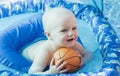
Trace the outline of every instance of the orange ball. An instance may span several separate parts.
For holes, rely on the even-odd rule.
[[[68,48],[61,48],[55,52],[53,56],[55,59],[55,64],[56,64],[58,60],[63,59],[63,63],[64,61],[68,63],[63,67],[66,68],[70,68],[68,72],[73,72],[77,70],[78,70],[78,69],[81,65],[79,64],[82,64],[82,56],[81,55],[72,49]],[[77,55],[79,54],[79,56]]]

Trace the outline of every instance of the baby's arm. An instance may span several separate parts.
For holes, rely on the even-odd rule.
[[[91,60],[93,56],[92,53],[93,52],[88,51],[82,47],[82,45],[78,42],[76,40],[76,44],[74,48],[76,50],[82,55],[83,59],[82,61],[83,61],[82,65],[84,65]]]
[[[32,73],[36,74],[41,72],[42,74],[42,72],[46,67],[48,64],[49,59],[50,61],[49,57],[49,53],[46,51],[42,49],[41,50],[40,48],[41,52],[37,52],[37,53],[30,68],[29,71],[30,74],[34,74]]]
[[[50,74],[63,73],[68,71],[69,69],[70,68],[65,69],[61,69],[63,68],[65,64],[68,64],[66,62],[62,63],[64,61],[61,60],[60,59],[56,65],[54,65],[54,57],[53,59],[50,51],[50,47],[49,50],[47,46],[47,48],[45,47],[41,47],[38,49],[36,50],[40,50],[42,51],[38,51],[36,56],[35,57],[31,66],[29,70],[29,73],[32,74]],[[49,64],[50,66],[50,68],[46,71],[43,72],[43,71]],[[43,45],[46,46],[48,45]]]
[[[64,72],[67,72],[69,70],[69,68],[66,68],[66,69],[62,69],[64,67],[64,65],[68,64],[66,62],[63,62],[63,60],[60,60],[56,63],[56,65],[54,65],[54,58],[53,57],[50,64],[50,69],[47,70],[48,70],[43,72],[44,69],[45,69],[45,67],[48,65],[46,63],[47,63],[47,60],[49,58],[49,56],[47,56],[45,58],[43,57],[41,58],[39,57],[35,59],[35,60],[32,65],[29,71],[30,74],[57,74],[57,73],[64,73]],[[44,60],[42,63],[41,61],[38,61],[41,60],[41,59]],[[45,55],[45,54],[44,54]],[[49,55],[49,54],[48,55]],[[39,59],[40,58],[40,59]],[[42,58],[43,58],[43,59]],[[62,63],[63,62],[63,63]]]
[[[84,65],[91,60],[93,56],[92,52],[88,51],[86,51],[85,49],[83,50],[87,52],[83,55],[83,61],[82,65]]]

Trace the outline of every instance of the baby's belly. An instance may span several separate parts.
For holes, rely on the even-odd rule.
[[[39,41],[32,44],[28,46],[24,49],[23,49],[21,54],[23,54],[21,55],[31,61],[33,61],[35,57],[39,52],[40,50],[41,44],[42,44],[47,40],[41,40],[43,41]]]

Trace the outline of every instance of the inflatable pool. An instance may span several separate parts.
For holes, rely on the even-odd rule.
[[[79,37],[81,42],[85,48],[92,52],[93,52],[94,56],[92,61],[87,64],[77,71],[73,73],[69,74],[46,74],[49,76],[49,75],[54,76],[58,75],[63,75],[67,76],[67,75],[71,76],[75,75],[76,76],[118,76],[120,72],[120,42],[119,38],[114,30],[111,25],[104,16],[102,12],[94,6],[86,4],[82,4],[79,2],[73,2],[62,0],[32,0],[28,1],[22,0],[15,0],[17,1],[2,3],[0,5],[0,55],[0,75],[3,76],[36,76],[38,75],[28,74],[27,71],[30,66],[32,62],[28,61],[28,60],[21,56],[19,51],[25,46],[37,40],[44,39],[46,38],[43,32],[44,32],[42,25],[41,19],[42,15],[47,9],[56,7],[61,6],[59,7],[64,7],[72,11],[75,15],[77,20],[77,24],[79,33]]]

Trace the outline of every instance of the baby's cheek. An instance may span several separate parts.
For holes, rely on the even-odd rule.
[[[75,36],[78,37],[78,33],[76,33]]]
[[[67,38],[65,36],[63,39],[62,37],[62,42],[66,42]]]
[[[75,35],[75,39],[77,40],[78,39],[78,35]]]

